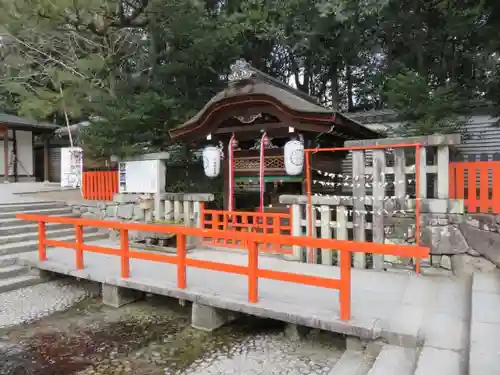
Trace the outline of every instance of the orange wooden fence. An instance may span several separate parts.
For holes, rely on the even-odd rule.
[[[429,249],[414,245],[381,244],[340,240],[315,238],[213,230],[206,230],[190,227],[132,223],[27,214],[17,214],[18,219],[38,222],[39,247],[38,245],[39,261],[47,261],[47,245],[75,250],[75,264],[77,269],[84,269],[84,251],[119,256],[121,260],[121,278],[130,278],[130,259],[137,259],[174,264],[177,265],[177,287],[184,290],[187,286],[187,268],[191,267],[248,276],[248,302],[257,303],[259,299],[259,278],[268,279],[339,290],[340,320],[350,320],[351,282],[351,252],[359,252],[420,258],[429,257]],[[273,243],[277,246],[282,245],[296,245],[308,247],[334,249],[340,251],[340,279],[335,279],[259,268],[257,243]],[[190,258],[187,257],[186,236],[235,239],[247,244],[248,256],[248,266],[237,265]],[[177,239],[177,253],[173,255],[144,251],[130,250],[128,230],[175,234]],[[120,249],[85,244],[83,237],[83,226],[120,230]],[[53,240],[46,238],[46,223],[60,223],[73,225],[75,229],[75,242]]]
[[[200,212],[201,220],[201,229],[210,229],[223,230],[231,232],[249,232],[266,234],[291,235],[291,210],[287,213],[271,213],[251,212],[229,211],[207,210],[202,207]],[[235,238],[212,238],[208,237],[202,239],[202,244],[220,247],[233,248],[247,248],[246,244]],[[270,252],[275,252],[285,254],[292,254],[293,250],[289,247],[278,245],[275,243],[257,243],[259,251]]]
[[[500,161],[473,161],[471,162],[456,162],[450,163],[450,190],[449,194],[451,199],[463,199],[467,212],[472,213],[480,212],[481,213],[500,213]]]
[[[119,189],[118,176],[118,171],[92,171],[92,172],[83,172],[82,190],[83,198],[86,200],[112,200],[114,194],[118,193]]]

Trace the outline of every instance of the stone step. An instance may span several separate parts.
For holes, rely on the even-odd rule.
[[[14,217],[12,218],[0,219],[0,229],[2,229],[6,227],[24,227],[30,225],[36,225],[36,223],[23,220]],[[62,215],[57,215],[59,216],[76,218],[81,216],[80,215],[76,213],[69,213]],[[51,225],[53,223],[48,223],[47,226]]]
[[[38,284],[44,281],[39,276],[26,275],[22,275],[24,276],[19,276],[12,278],[4,280],[0,280],[0,293],[3,293],[22,288]]]
[[[372,367],[366,375],[413,375],[416,363],[417,351],[415,348],[407,348],[391,345],[383,345],[381,350]]]
[[[16,254],[32,251],[36,251],[38,248],[38,238],[33,240],[27,241],[19,243],[12,243],[0,245],[0,265],[4,265],[15,264],[17,258]],[[85,233],[84,231],[84,240],[87,242],[100,240],[109,238],[109,234],[101,232]],[[62,241],[75,241],[75,237],[73,233],[70,235],[62,235],[51,238],[56,239]],[[3,258],[3,256],[14,255],[14,262],[12,262],[12,258],[8,257]]]
[[[352,350],[346,350],[328,375],[366,375],[372,366],[373,361],[365,352]]]
[[[4,204],[0,204],[0,213],[16,212],[28,210],[34,210],[52,208],[59,208],[66,207],[66,204],[64,202],[50,201],[39,201],[41,202],[20,203]]]
[[[477,272],[473,274],[470,328],[469,368],[468,374],[473,375],[479,375],[500,374],[500,270],[485,273]]]
[[[67,214],[72,213],[72,208],[65,206],[67,207],[55,208],[33,209],[22,210],[7,212],[0,212],[0,219],[8,219],[15,218],[17,214],[22,213],[32,214],[45,215],[63,215]]]
[[[463,360],[460,353],[455,351],[444,349],[435,348],[428,346],[424,346],[419,356],[416,369],[414,375],[425,375],[429,374],[450,375],[459,375],[464,373],[463,368]],[[498,371],[500,368],[497,368]]]
[[[0,280],[4,280],[5,279],[14,277],[19,276],[28,272],[28,268],[22,266],[14,265],[9,265],[11,266],[0,267]]]
[[[27,233],[22,233],[9,235],[0,237],[0,245],[7,245],[25,242],[39,239],[38,238],[38,232],[29,232]],[[75,231],[74,227],[68,227],[70,228],[58,229],[52,229],[48,228],[46,231],[47,238],[53,238],[71,235],[74,235]],[[97,232],[99,228],[85,227],[84,229],[84,233],[88,234]]]
[[[19,253],[13,253],[15,254],[0,255],[0,267],[5,267],[9,266],[16,265],[18,257],[19,257]],[[36,250],[34,249],[25,251],[26,252],[33,252]]]
[[[24,225],[0,227],[0,237],[24,233],[34,233],[38,232],[38,223],[28,222],[24,221]],[[47,223],[46,226],[46,230],[50,231],[51,230],[57,230],[71,228],[75,228],[71,224]]]

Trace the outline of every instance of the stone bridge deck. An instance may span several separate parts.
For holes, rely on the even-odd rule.
[[[382,338],[390,343],[407,346],[414,346],[425,341],[435,341],[440,348],[460,351],[466,348],[468,326],[467,303],[470,296],[470,283],[454,278],[409,275],[352,269],[351,305],[352,319],[344,322],[339,319],[338,290],[327,289],[272,280],[259,279],[259,302],[248,303],[247,277],[238,275],[188,267],[187,272],[187,289],[177,289],[176,265],[136,259],[130,259],[130,279],[120,278],[120,260],[118,256],[84,252],[84,270],[76,270],[74,250],[60,248],[48,248],[48,262],[39,262],[37,253],[27,253],[21,257],[20,262],[33,267],[94,281],[195,302],[210,306],[322,329],[367,339]],[[338,278],[341,270],[336,267],[291,262],[267,256],[259,256],[259,268],[326,277]],[[188,253],[188,257],[238,265],[247,265],[247,252],[229,252],[207,249],[197,249]],[[118,244],[105,240],[91,243],[95,245],[118,248]]]

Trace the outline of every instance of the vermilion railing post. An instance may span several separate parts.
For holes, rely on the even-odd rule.
[[[204,210],[205,210],[204,206],[204,202],[200,202],[199,204],[200,210],[199,214],[200,216],[199,223],[200,221],[200,227],[201,229],[205,229],[205,214]]]
[[[492,212],[497,214],[500,213],[500,164],[497,160],[493,165],[492,174],[492,194],[493,208]]]
[[[186,246],[186,236],[183,234],[177,234],[177,267],[178,265],[177,272],[177,284],[178,288],[182,289],[186,288],[186,255],[187,251]]]
[[[248,298],[249,302],[254,303],[258,302],[258,250],[257,243],[253,241],[249,241],[248,244]]]
[[[80,270],[84,268],[83,259],[83,227],[80,225],[75,225],[76,248],[76,268]]]
[[[212,230],[219,230],[219,214],[217,211],[213,211],[212,216]],[[219,245],[219,241],[218,237],[214,236],[212,239],[212,243],[215,245]]]
[[[41,221],[39,222],[38,223],[38,230],[39,244],[38,248],[39,254],[39,260],[41,261],[45,261],[47,260],[46,249],[46,223]]]
[[[120,240],[121,262],[121,276],[122,278],[126,278],[130,277],[129,250],[129,245],[128,230],[126,229],[121,229],[120,232]]]
[[[82,196],[85,201],[87,198],[87,189],[88,185],[87,180],[87,176],[86,172],[83,172],[82,177]]]
[[[351,300],[351,252],[344,250],[340,250],[340,277],[341,287],[339,291],[340,313],[340,320],[349,320],[351,316],[350,308]]]

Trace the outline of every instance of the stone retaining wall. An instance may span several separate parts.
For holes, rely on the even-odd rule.
[[[137,201],[139,196],[131,195],[126,198],[120,198],[120,200],[107,202],[96,202],[92,201],[76,202],[70,202],[69,204],[72,208],[74,213],[81,215],[82,218],[105,220],[130,221],[139,222],[144,222],[148,213],[146,210],[140,208]]]
[[[500,267],[500,215],[486,214],[421,213],[421,245],[431,247],[431,253],[430,266],[451,271],[456,275],[469,274],[477,271],[482,272],[488,272]],[[396,217],[391,218],[392,228],[391,232],[387,237],[387,243],[415,243],[414,230],[415,216],[410,216]]]
[[[116,194],[113,201],[109,202],[96,202],[92,201],[74,202],[67,203],[72,207],[73,212],[84,218],[101,220],[139,222],[144,223],[161,222],[173,224],[178,223],[189,226],[196,226],[199,224],[200,202],[206,202],[214,200],[213,194],[194,194],[164,193],[159,196],[160,211],[156,216],[154,206],[158,206],[153,203],[152,197],[139,194]],[[134,231],[129,231],[129,238],[132,240],[141,240],[148,236],[147,232],[142,233]],[[144,202],[144,198],[151,199],[149,208],[144,208],[140,201]],[[114,238],[118,235],[118,231],[110,230],[110,237]]]

